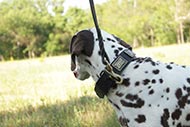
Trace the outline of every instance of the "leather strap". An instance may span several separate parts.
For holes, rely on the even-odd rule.
[[[108,63],[104,60],[106,59],[109,63],[109,59],[106,53],[104,48],[103,39],[100,28],[99,27],[96,15],[96,13],[93,0],[89,0],[91,9],[91,11],[94,23],[96,29],[99,42],[100,52],[100,53],[102,57],[102,61],[105,65],[106,64]]]

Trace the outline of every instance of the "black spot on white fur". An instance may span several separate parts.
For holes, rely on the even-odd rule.
[[[116,94],[116,96],[121,97],[125,94],[122,93],[117,91]]]
[[[164,110],[163,108],[163,113],[161,117],[161,125],[164,127],[169,127],[168,120],[170,116],[169,110],[166,108]]]
[[[136,101],[134,102],[129,102],[125,100],[121,99],[120,101],[121,103],[124,107],[135,108],[140,108],[145,105],[143,104],[145,103],[144,100],[143,100],[136,95],[132,95],[128,94],[130,95],[126,95],[126,99],[132,101]]]
[[[109,41],[115,42],[116,41],[110,38],[105,38]]]
[[[121,47],[119,47],[118,50],[120,50],[120,51],[124,49]]]
[[[156,83],[156,80],[154,79],[152,79],[151,83],[154,84]]]
[[[187,81],[190,85],[190,78],[187,78]]]
[[[140,66],[138,65],[136,65],[135,64],[134,69],[136,69]]]
[[[159,74],[160,71],[157,69],[152,71],[154,75],[155,73],[155,75]]]
[[[136,83],[135,81],[135,86],[139,86],[140,84],[140,82],[138,80]]]
[[[155,92],[154,91],[152,88],[149,92],[149,95],[151,95]]]
[[[170,87],[166,88],[166,93],[169,93],[170,92],[170,88],[168,88]]]
[[[119,55],[119,50],[115,49],[114,52],[116,57],[117,56]]]
[[[123,84],[127,87],[130,85],[130,80],[131,79],[127,78],[123,80]]]
[[[171,65],[167,65],[166,68],[170,70],[172,69],[172,66]]]
[[[180,109],[176,109],[171,115],[172,119],[174,120],[178,120],[180,118],[182,111]]]
[[[134,120],[139,123],[143,123],[146,122],[146,118],[145,115],[139,114],[141,115],[137,115],[139,116]]]
[[[148,85],[150,83],[150,79],[145,79],[144,81],[143,79],[143,84],[146,85]]]
[[[165,81],[162,79],[163,78],[159,79],[160,84],[161,84]]]
[[[182,96],[182,91],[179,87],[179,89],[177,89],[175,94],[177,99],[180,99]]]

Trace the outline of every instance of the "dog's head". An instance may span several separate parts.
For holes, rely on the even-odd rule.
[[[73,72],[76,78],[80,80],[84,80],[88,78],[91,76],[94,78],[96,75],[96,80],[99,76],[99,73],[105,68],[105,66],[102,62],[102,59],[100,55],[99,54],[100,49],[98,43],[96,31],[95,29],[90,29],[92,30],[83,30],[79,32],[72,37],[70,45],[71,61],[71,69]],[[120,39],[114,36],[103,31],[102,30],[102,35],[104,39],[105,37],[104,47],[107,52],[109,58],[110,56],[110,61],[112,61],[115,56],[114,51],[114,50],[109,49],[113,46],[111,45],[119,45],[120,47],[127,48],[131,50],[132,50],[131,46],[126,43]],[[110,42],[105,42],[110,40],[106,38],[111,38],[112,41]],[[94,75],[95,71],[98,73],[98,74]],[[114,39],[114,43],[113,41]]]
[[[71,69],[73,72],[76,78],[77,78],[81,80],[87,79],[90,75],[86,70],[85,66],[86,66],[85,60],[85,56],[90,57],[92,54],[94,46],[94,40],[93,33],[88,30],[82,30],[72,37],[70,46],[71,60]]]

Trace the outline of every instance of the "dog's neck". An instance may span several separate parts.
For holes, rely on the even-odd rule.
[[[97,82],[97,81],[100,77],[100,73],[105,69],[106,65],[103,64],[102,60],[102,56],[99,55],[99,50],[100,50],[99,46],[98,42],[99,44],[98,40],[96,40],[94,46],[95,44],[94,48],[93,53],[91,57],[89,57],[89,61],[91,61],[91,66],[88,67],[87,70],[92,77],[95,82]],[[110,63],[117,57],[117,55],[125,49],[127,49],[121,45],[116,43],[112,43],[105,40],[104,43],[105,52],[109,55],[108,56]],[[113,38],[114,37],[110,38],[113,39]]]

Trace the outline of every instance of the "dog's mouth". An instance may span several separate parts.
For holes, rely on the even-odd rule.
[[[73,71],[73,73],[76,79],[77,77],[78,79],[79,74],[75,71]]]
[[[76,71],[73,71],[73,73],[75,77],[76,78],[80,80],[84,80],[89,78],[91,76],[86,72],[80,73]]]

